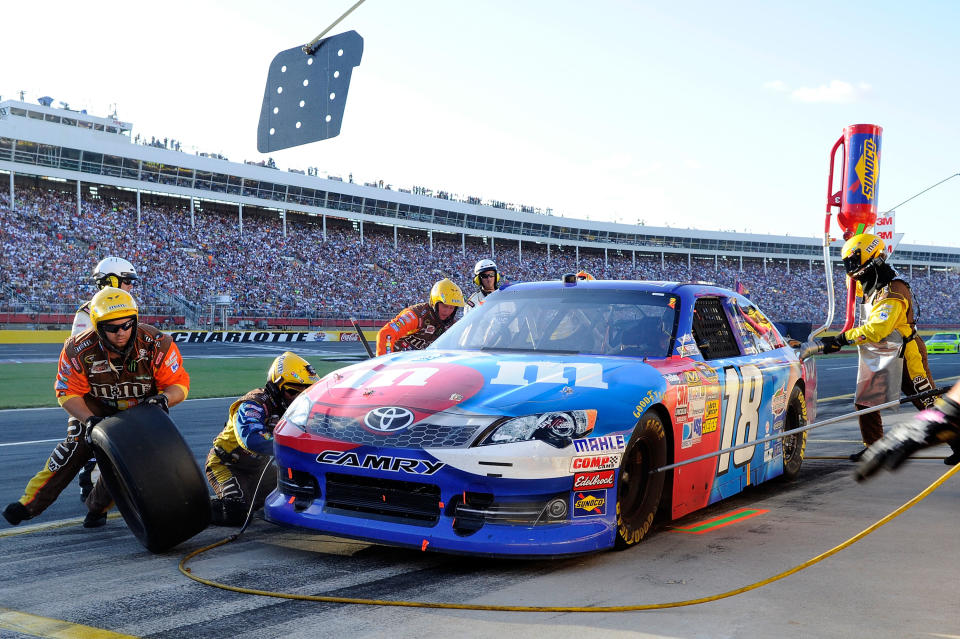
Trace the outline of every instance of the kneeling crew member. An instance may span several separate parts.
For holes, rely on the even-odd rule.
[[[425,348],[451,327],[456,320],[456,309],[465,305],[461,289],[449,279],[444,279],[434,284],[431,290],[429,302],[423,302],[406,308],[378,332],[377,341],[377,356],[401,350],[417,350]]]
[[[12,526],[41,514],[70,483],[94,452],[88,440],[92,428],[105,417],[143,403],[156,405],[165,410],[184,400],[189,392],[189,378],[176,345],[171,338],[152,326],[139,323],[136,303],[128,292],[108,286],[96,294],[90,302],[91,329],[67,339],[61,352],[55,386],[58,402],[70,416],[66,438],[58,444],[42,469],[28,483],[22,497],[5,508],[3,515]],[[102,480],[98,480],[85,501],[88,510],[83,527],[98,527],[106,523],[106,513],[113,501]]]
[[[225,427],[215,439],[206,459],[205,475],[216,495],[211,501],[212,524],[234,526],[242,525],[252,503],[254,508],[261,508],[266,497],[276,486],[276,470],[264,468],[273,461],[273,430],[278,420],[297,396],[320,378],[308,362],[292,352],[287,351],[276,358],[270,366],[264,387],[253,389],[231,405]],[[257,491],[258,481],[262,484]]]

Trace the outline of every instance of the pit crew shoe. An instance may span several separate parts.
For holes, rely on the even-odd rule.
[[[90,460],[82,468],[78,475],[78,481],[80,488],[80,501],[85,502],[87,497],[93,489],[93,470],[96,466],[95,460]]]
[[[954,449],[951,455],[945,457],[943,461],[945,465],[952,466],[960,463],[960,449]]]
[[[107,520],[107,512],[97,513],[90,510],[85,517],[83,523],[83,528],[96,528],[104,526]]]
[[[855,462],[859,461],[864,454],[868,448],[863,448],[863,449],[853,454],[849,455],[849,460]]]
[[[32,516],[27,509],[18,501],[7,505],[3,511],[3,517],[13,526],[19,525],[23,521],[31,519]]]

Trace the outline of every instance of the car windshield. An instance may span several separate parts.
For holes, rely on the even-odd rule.
[[[932,342],[952,342],[957,341],[957,335],[949,333],[939,333],[932,336],[930,340]]]
[[[454,324],[452,328],[434,342],[433,348],[571,354],[617,355],[635,357],[667,357],[672,341],[678,298],[672,294],[639,291],[571,287],[543,289],[527,289],[510,287],[490,296],[482,306]]]

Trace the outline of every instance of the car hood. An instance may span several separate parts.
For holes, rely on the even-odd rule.
[[[604,356],[428,350],[393,354],[362,362],[333,372],[308,390],[307,394],[314,406],[313,412],[357,418],[378,407],[398,406],[411,410],[418,421],[432,414],[444,412],[513,416],[552,410],[633,408],[640,397],[649,390],[664,391],[665,384],[659,371],[641,359]]]

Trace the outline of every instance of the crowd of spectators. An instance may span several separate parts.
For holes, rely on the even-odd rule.
[[[470,294],[473,264],[479,259],[493,257],[507,281],[558,279],[564,273],[585,269],[599,279],[639,279],[673,281],[708,281],[732,289],[739,283],[773,320],[821,323],[826,316],[826,286],[822,268],[796,259],[790,263],[752,260],[720,259],[693,258],[689,265],[686,256],[638,257],[635,264],[629,251],[580,251],[578,261],[574,248],[551,246],[549,256],[545,245],[498,241],[492,247],[482,238],[467,238],[465,249],[459,236],[433,236],[408,229],[399,229],[395,248],[393,227],[367,224],[361,229],[348,221],[328,218],[325,240],[321,220],[290,216],[285,237],[279,214],[254,214],[245,208],[241,233],[237,210],[196,210],[192,226],[188,209],[170,204],[142,205],[139,226],[135,204],[103,197],[85,201],[78,212],[75,193],[19,188],[12,211],[6,193],[0,193],[0,246],[0,306],[38,312],[71,312],[94,292],[90,269],[104,256],[119,255],[133,262],[142,278],[135,294],[150,314],[184,315],[184,307],[209,317],[212,300],[229,295],[228,315],[245,317],[388,318],[407,305],[424,300],[433,282],[448,276]],[[920,307],[921,324],[960,324],[960,273],[916,269],[909,279]],[[835,268],[834,284],[838,322],[845,304],[845,282],[840,268]]]

